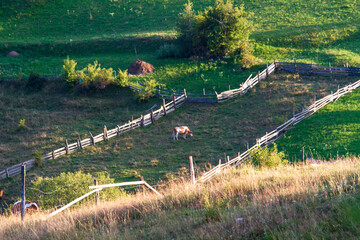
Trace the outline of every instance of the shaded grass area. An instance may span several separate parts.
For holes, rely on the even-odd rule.
[[[161,119],[148,127],[134,130],[110,141],[86,149],[66,157],[59,158],[29,172],[28,182],[38,176],[53,176],[63,172],[82,170],[86,172],[108,171],[117,182],[137,179],[142,175],[148,181],[153,184],[162,179],[171,179],[176,176],[178,172],[186,172],[189,154],[193,156],[198,170],[208,164],[217,164],[219,159],[224,159],[226,154],[233,156],[237,153],[245,150],[248,143],[251,147],[257,138],[272,130],[292,116],[292,111],[300,111],[303,106],[310,105],[315,93],[318,97],[324,96],[341,86],[345,85],[353,79],[336,79],[285,74],[275,74],[245,95],[222,104],[205,105],[201,104],[187,104],[172,114]],[[74,142],[77,135],[85,137],[88,131],[101,133],[103,125],[107,124],[109,128],[120,122],[128,120],[134,112],[142,112],[154,103],[135,104],[132,97],[121,95],[125,90],[114,91],[107,94],[108,98],[92,96],[90,101],[87,96],[74,96],[61,93],[53,93],[50,98],[41,93],[33,95],[22,95],[22,88],[9,87],[1,93],[4,99],[11,98],[12,109],[3,104],[3,112],[7,117],[6,122],[11,122],[11,128],[6,128],[3,123],[5,137],[10,140],[2,143],[4,159],[8,160],[11,155],[14,162],[4,161],[4,167],[30,158],[32,150],[39,149],[49,149],[61,147],[66,137],[69,142]],[[186,125],[194,132],[195,136],[186,140],[180,140],[175,142],[171,140],[172,127]],[[9,202],[15,200],[19,183],[19,176],[2,181],[7,195],[4,201]],[[29,117],[30,132],[11,136],[17,127],[18,119]],[[32,105],[33,101],[27,101],[27,96],[34,100],[39,98],[39,108],[42,114],[35,115],[28,109],[33,109]],[[55,120],[58,127],[52,128]],[[13,96],[23,96],[17,99]],[[21,114],[26,112],[30,115]],[[75,109],[70,107],[76,105]]]
[[[207,183],[194,185],[183,179],[172,183],[159,189],[163,197],[147,192],[142,192],[111,202],[104,202],[97,207],[89,202],[84,206],[65,212],[46,221],[39,221],[47,212],[27,217],[24,225],[15,216],[0,216],[0,234],[6,239],[41,238],[64,239],[86,239],[90,238],[109,239],[247,239],[307,239],[320,239],[324,238],[335,239],[357,238],[360,227],[359,160],[355,158],[346,158],[331,164],[326,164],[316,167],[299,164],[260,169],[248,164],[229,170]]]

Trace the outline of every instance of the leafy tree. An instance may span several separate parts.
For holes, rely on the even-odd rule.
[[[249,47],[249,37],[253,29],[251,22],[247,20],[252,15],[246,12],[243,5],[236,7],[233,5],[233,1],[216,0],[215,5],[206,8],[204,12],[197,14],[195,14],[192,8],[193,4],[189,1],[185,6],[184,10],[179,16],[177,24],[178,33],[183,52],[186,56],[188,52],[192,55],[198,55],[208,57],[222,57],[233,54],[238,55],[246,51]]]

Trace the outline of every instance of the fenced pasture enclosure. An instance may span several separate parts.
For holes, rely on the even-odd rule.
[[[105,125],[103,133],[93,136],[91,132],[89,132],[90,137],[82,140],[78,138],[77,142],[69,144],[67,140],[65,140],[65,146],[48,153],[42,156],[42,161],[46,162],[51,159],[55,159],[61,156],[70,154],[87,147],[103,141],[107,141],[111,138],[140,127],[144,127],[153,123],[161,117],[165,116],[180,107],[186,102],[201,103],[213,103],[222,102],[246,93],[250,89],[257,85],[259,82],[275,72],[274,62],[255,77],[251,78],[249,77],[239,89],[230,90],[220,94],[188,94],[185,89],[181,92],[170,91],[165,89],[157,88],[154,92],[155,95],[163,99],[163,104],[158,110],[154,111],[151,108],[151,112],[147,114],[115,128],[108,131]],[[0,172],[0,179],[11,177],[20,174],[21,170],[21,165],[26,165],[28,170],[35,166],[35,159],[32,159],[12,166]],[[134,84],[134,83],[129,86],[134,92],[143,92],[146,86],[143,84]],[[171,102],[166,103],[164,99],[171,99]]]
[[[264,70],[253,77],[250,75],[246,81],[237,89],[231,89],[220,93],[210,94],[205,94],[205,90],[202,94],[193,94],[186,91],[186,89],[182,92],[168,90],[158,87],[153,93],[158,97],[163,98],[163,103],[161,107],[155,111],[151,109],[151,112],[137,118],[133,119],[122,125],[110,130],[109,131],[105,125],[103,132],[95,136],[89,131],[90,138],[81,139],[77,139],[77,141],[69,144],[67,140],[65,140],[65,146],[61,148],[52,151],[42,156],[42,161],[46,162],[48,160],[57,158],[61,156],[70,154],[89,146],[94,145],[100,142],[107,141],[111,138],[140,127],[150,125],[160,118],[174,111],[186,102],[199,103],[218,103],[223,102],[244,94],[263,80],[278,70],[284,70],[291,69],[290,67],[283,69],[283,66],[298,66],[299,63],[281,63],[274,61],[275,62],[268,66]],[[35,159],[30,159],[30,160],[11,166],[0,172],[0,179],[2,179],[17,175],[21,172],[21,165],[26,165],[28,170],[35,166]],[[146,85],[133,83],[129,85],[133,91],[138,92],[144,91]],[[330,74],[337,74],[334,67],[329,68],[325,68],[331,70]],[[165,99],[172,100],[166,104]],[[312,74],[317,72],[308,72]],[[318,109],[319,105],[314,107]],[[342,96],[341,91],[339,96]]]

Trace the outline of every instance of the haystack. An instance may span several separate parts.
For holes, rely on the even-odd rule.
[[[18,57],[20,54],[19,53],[15,51],[12,51],[8,53],[7,56],[10,57]]]
[[[142,61],[138,59],[129,66],[128,71],[129,74],[140,76],[141,75],[151,74],[154,70],[155,69],[154,66],[146,62]]]

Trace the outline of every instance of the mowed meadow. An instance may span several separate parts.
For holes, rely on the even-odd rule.
[[[5,192],[1,202],[0,235],[10,239],[73,239],[84,238],[163,239],[176,238],[195,239],[280,238],[304,239],[343,238],[356,238],[359,234],[359,210],[358,155],[360,151],[360,91],[356,90],[322,109],[287,132],[276,144],[291,164],[272,169],[255,167],[247,164],[223,174],[210,183],[193,186],[187,182],[190,155],[194,157],[196,175],[225,160],[227,156],[233,157],[255,144],[256,139],[273,130],[314,101],[358,80],[358,77],[324,76],[293,74],[279,71],[275,73],[242,96],[220,104],[199,104],[189,103],[151,125],[131,131],[102,143],[42,164],[27,172],[26,186],[31,187],[32,181],[40,177],[55,177],[61,173],[81,171],[88,173],[106,172],[117,182],[140,180],[140,176],[163,193],[164,198],[138,192],[138,188],[128,188],[129,197],[113,202],[107,202],[97,207],[92,205],[92,196],[85,201],[90,210],[81,207],[46,222],[39,221],[48,210],[27,219],[25,228],[16,216],[8,216],[9,206],[20,198],[20,176],[0,180],[0,187]],[[151,77],[131,77],[132,82],[142,82],[146,79],[154,79],[166,89],[198,94],[220,92],[238,87],[251,75],[255,75],[275,60],[305,62],[328,66],[360,66],[360,14],[360,2],[355,0],[289,1],[284,0],[234,1],[235,5],[244,4],[245,10],[253,13],[254,30],[250,37],[258,64],[249,69],[243,69],[231,58],[218,59],[180,58],[158,59],[158,50],[163,44],[176,42],[176,19],[187,0],[123,0],[73,0],[12,0],[0,4],[0,78],[11,76],[15,78],[28,77],[32,71],[42,74],[63,73],[62,65],[67,57],[76,60],[78,70],[97,60],[102,67],[125,70],[138,58],[154,65],[155,70]],[[35,151],[46,153],[64,146],[66,139],[69,143],[103,132],[104,125],[111,129],[160,106],[163,101],[157,97],[141,103],[130,89],[113,86],[93,92],[80,93],[68,88],[62,78],[47,81],[42,91],[28,91],[25,81],[0,81],[0,171],[15,164],[34,158]],[[172,141],[172,127],[186,125],[194,132],[194,137]],[[303,150],[305,157],[324,160],[343,159],[339,162],[315,167],[301,165]],[[215,2],[208,0],[194,1],[194,10],[201,11]],[[8,58],[6,53],[14,50],[20,53],[20,57]],[[20,125],[25,120],[25,128]]]

